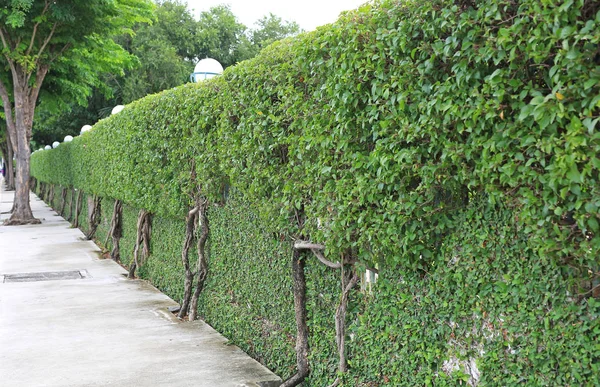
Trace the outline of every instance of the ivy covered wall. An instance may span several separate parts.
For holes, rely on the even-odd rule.
[[[296,374],[297,290],[291,262],[304,261],[309,373],[305,385],[324,386],[336,381],[345,385],[596,385],[600,383],[599,313],[600,189],[600,14],[597,1],[433,1],[421,2],[379,1],[343,15],[336,23],[270,46],[256,58],[227,69],[223,76],[200,84],[190,84],[136,101],[70,143],[32,155],[32,175],[38,180],[37,191],[46,198],[54,185],[54,208],[61,207],[60,187],[75,188],[103,200],[96,238],[102,244],[113,232],[111,222],[114,200],[124,202],[120,261],[130,265],[137,241],[136,213],[142,209],[152,214],[150,251],[136,271],[178,301],[184,298],[184,268],[181,257],[192,208],[204,208],[209,231],[207,244],[208,268],[197,308],[199,315],[285,379]],[[378,281],[370,289],[349,288],[344,325],[344,361],[340,360],[335,318],[350,273],[363,274],[367,267],[378,272]],[[327,268],[310,251],[292,252],[298,240],[323,244],[322,256],[343,269]]]

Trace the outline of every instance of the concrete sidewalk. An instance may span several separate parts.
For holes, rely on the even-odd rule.
[[[0,386],[14,387],[59,386],[227,386],[278,386],[282,380],[234,346],[227,345],[227,340],[204,322],[181,322],[167,309],[178,304],[143,281],[126,279],[126,271],[111,260],[101,259],[99,248],[92,242],[83,240],[83,235],[32,193],[31,202],[34,215],[43,221],[41,225],[23,226],[0,226]],[[9,211],[12,205],[13,192],[2,192],[0,212]],[[3,213],[0,219],[5,220],[9,215]]]

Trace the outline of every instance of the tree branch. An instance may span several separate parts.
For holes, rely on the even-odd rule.
[[[71,47],[71,43],[68,43],[63,46],[63,47],[58,53],[52,57],[48,63],[50,64],[52,63],[58,58],[63,55],[66,50]]]
[[[334,269],[338,269],[342,267],[342,264],[338,262],[334,263],[326,259],[323,254],[321,250],[315,249],[311,249],[311,250],[316,257],[317,257],[320,262],[329,267]]]
[[[7,40],[7,32],[2,28],[0,28],[0,39],[6,52],[11,52],[11,48]],[[8,63],[13,74],[17,73],[16,72],[16,69],[14,65],[14,62],[7,53],[4,54],[4,55]]]
[[[36,102],[44,79],[49,69],[49,65],[39,65],[37,70],[36,75],[35,85],[31,89],[29,95],[29,103],[31,104],[32,108],[35,107]]]
[[[305,241],[300,240],[296,240],[294,244],[294,249],[300,250],[304,249],[308,249],[313,250],[311,249],[324,250],[326,246],[323,245]]]
[[[44,41],[38,52],[36,56],[35,63],[35,64],[38,69],[43,67],[45,67],[40,64],[40,59],[43,52],[53,36],[55,31],[58,24],[59,23],[54,23],[54,24],[50,32]],[[27,77],[27,81],[28,83],[30,79],[32,74],[30,71]],[[39,74],[39,70],[37,75],[36,73],[37,78]],[[36,78],[36,82],[37,84],[37,80]],[[47,73],[47,68],[46,71]]]
[[[54,24],[49,34],[46,38],[42,46],[38,52],[37,57],[38,57],[38,59],[45,49],[47,45],[53,36],[53,35],[58,24],[59,23],[54,23]]]
[[[37,22],[34,26],[31,38],[30,44],[27,50],[25,56],[29,56],[33,47],[35,40],[36,35],[37,33],[37,29],[41,22]],[[50,4],[48,0],[45,1],[45,6],[40,16],[40,18],[44,16],[48,9]]]
[[[325,246],[320,244],[310,242],[306,241],[298,240],[294,244],[294,249],[299,250],[304,250],[302,249],[311,250],[316,257],[317,257],[320,262],[329,267],[334,269],[338,269],[342,267],[342,264],[338,262],[334,263],[326,259],[322,252],[325,248]]]
[[[190,218],[198,213],[200,209],[199,207],[197,207],[193,208],[193,209],[189,211],[188,215]]]
[[[2,41],[4,49],[9,49],[8,43],[7,43],[5,35],[6,33],[3,28],[0,28],[0,40]]]

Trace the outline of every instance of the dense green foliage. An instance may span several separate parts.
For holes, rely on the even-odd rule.
[[[196,21],[185,3],[175,0],[165,0],[156,4],[153,24],[139,23],[134,26],[131,33],[115,36],[113,40],[125,50],[132,61],[122,75],[114,71],[107,72],[104,65],[92,70],[87,66],[85,71],[94,71],[95,78],[101,79],[101,83],[90,93],[70,85],[78,80],[64,79],[64,71],[57,77],[50,73],[46,90],[42,94],[42,99],[35,122],[33,136],[34,149],[62,140],[66,135],[77,135],[83,125],[94,123],[107,116],[115,105],[129,103],[142,97],[181,85],[188,81],[194,67],[194,62],[207,57],[216,58],[226,67],[256,56],[260,50],[273,42],[300,33],[297,23],[285,21],[272,14],[259,19],[253,29],[241,24],[228,6],[218,6],[201,13],[200,20]],[[71,92],[61,94],[62,98],[57,98],[57,92],[65,87]],[[80,93],[73,99],[72,91]]]
[[[185,215],[197,194],[210,199],[210,279],[200,301],[200,315],[285,378],[294,372],[294,326],[290,271],[290,240],[301,237],[325,244],[332,261],[349,252],[359,259],[358,266],[379,267],[380,279],[371,292],[352,293],[348,319],[351,336],[348,344],[350,371],[343,377],[346,385],[559,385],[597,385],[600,381],[600,304],[595,297],[599,282],[600,120],[600,11],[596,2],[486,1],[477,3],[384,1],[344,15],[337,23],[271,46],[257,57],[226,70],[223,76],[198,85],[185,85],[129,104],[123,112],[97,123],[93,130],[54,150],[35,153],[31,162],[37,180],[71,186],[153,212],[157,223],[153,254],[140,272],[174,297],[181,298],[183,273],[179,264]],[[307,257],[308,302],[312,372],[307,384],[321,386],[334,381],[337,363],[332,320],[340,292],[337,274]]]

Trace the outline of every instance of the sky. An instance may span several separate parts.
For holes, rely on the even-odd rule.
[[[357,8],[368,0],[183,0],[187,1],[189,10],[194,10],[193,14],[197,17],[201,11],[205,11],[214,6],[222,4],[229,4],[234,15],[236,15],[240,22],[250,28],[254,27],[254,23],[259,19],[268,14],[272,13],[280,17],[284,20],[297,22],[304,31],[310,31],[319,26],[333,22],[338,18],[340,12]]]

